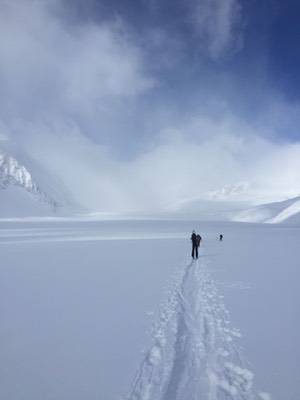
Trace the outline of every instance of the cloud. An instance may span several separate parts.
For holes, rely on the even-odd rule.
[[[114,102],[129,101],[154,86],[154,80],[147,75],[143,61],[142,50],[135,45],[120,20],[107,21],[100,24],[89,22],[74,24],[63,19],[59,14],[59,2],[28,0],[22,2],[15,0],[2,0],[0,7],[0,56],[1,60],[0,75],[1,92],[0,101],[2,119],[11,120],[17,116],[28,120],[41,119],[45,116],[54,116],[66,115],[81,122],[93,119],[97,122],[100,114],[105,114],[106,108]]]
[[[278,139],[278,135],[297,130],[299,123],[299,105],[286,102],[265,84],[260,94],[267,106],[258,113],[248,112],[247,121],[227,100],[234,97],[236,102],[242,102],[240,86],[231,73],[222,75],[222,79],[218,79],[201,65],[195,74],[188,80],[190,70],[181,46],[172,45],[169,58],[162,60],[156,57],[172,42],[163,28],[154,31],[148,48],[142,49],[140,43],[146,44],[146,40],[132,36],[124,21],[112,19],[97,23],[66,20],[60,9],[60,1],[5,0],[0,3],[0,138],[9,137],[66,187],[74,201],[91,210],[121,212],[156,212],[169,209],[174,209],[174,205],[194,199],[212,200],[224,196],[230,200],[256,202],[280,200],[300,194],[300,152],[298,144]],[[238,0],[204,0],[197,3],[197,32],[200,46],[205,47],[213,59],[219,59],[229,50],[237,49],[241,33],[241,9]],[[176,63],[176,71],[171,70]]]
[[[0,141],[8,141],[9,139],[8,129],[6,125],[0,120]]]
[[[242,45],[242,8],[239,0],[197,0],[193,5],[193,21],[195,30],[199,39],[199,44],[207,50],[212,59],[217,59],[223,56],[226,52],[240,49]]]
[[[286,199],[300,194],[300,145],[286,142],[278,143],[264,138],[241,120],[229,115],[220,120],[199,116],[186,127],[174,127],[162,132],[152,147],[127,160],[121,160],[113,156],[110,149],[93,143],[88,139],[74,126],[58,126],[55,130],[47,131],[48,127],[39,126],[39,132],[43,132],[42,136],[37,133],[28,145],[36,160],[42,162],[53,175],[59,177],[65,184],[74,199],[84,207],[94,211],[126,213],[130,212],[145,213],[172,210],[179,204],[194,200],[213,201],[223,200],[234,201],[245,201],[253,204]]]

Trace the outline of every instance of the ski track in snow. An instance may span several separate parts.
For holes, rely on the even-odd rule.
[[[241,335],[238,330],[232,328],[230,323],[229,316],[223,301],[223,296],[220,296],[204,262],[199,260],[191,262],[185,269],[183,275],[172,291],[165,305],[162,309],[159,321],[155,324],[152,335],[152,343],[150,349],[146,352],[133,384],[127,400],[256,400],[266,398],[266,393],[256,394],[253,385],[253,373],[246,367],[239,350],[237,343]]]

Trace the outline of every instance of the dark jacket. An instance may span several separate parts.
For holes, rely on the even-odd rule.
[[[192,233],[191,238],[193,245],[197,246],[197,235],[194,233]]]

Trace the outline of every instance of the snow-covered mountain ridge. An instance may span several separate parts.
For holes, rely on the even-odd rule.
[[[239,212],[232,216],[231,220],[239,222],[266,223],[290,223],[294,224],[300,222],[300,196],[294,198],[283,201],[259,205]]]
[[[58,207],[58,203],[50,196],[42,190],[39,186],[34,180],[30,172],[13,157],[0,152],[0,189],[6,189],[13,186],[18,187],[24,189],[35,197],[35,199],[47,204],[52,208],[55,209]]]

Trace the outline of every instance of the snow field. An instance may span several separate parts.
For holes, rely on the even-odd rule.
[[[153,331],[152,340],[152,345],[146,354],[138,372],[128,399],[133,400],[191,400],[202,399],[213,400],[230,399],[234,400],[243,399],[252,400],[259,398],[253,387],[254,374],[246,367],[241,355],[238,344],[238,340],[241,336],[239,331],[231,327],[228,312],[223,302],[223,296],[220,296],[204,262],[200,257],[199,261],[194,261],[187,265],[182,278],[178,281],[165,305],[162,309],[159,320]]]
[[[235,400],[299,400],[299,379],[300,357],[298,339],[300,335],[299,314],[299,247],[300,231],[297,226],[181,221],[52,221],[2,221],[0,228],[1,261],[0,274],[2,367],[0,371],[0,398],[15,400],[61,400],[118,400],[125,395],[131,400]],[[199,231],[204,240],[198,262],[190,263],[190,233],[193,228]],[[218,242],[218,235],[224,233],[224,242]],[[157,321],[150,332],[151,318]]]

